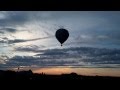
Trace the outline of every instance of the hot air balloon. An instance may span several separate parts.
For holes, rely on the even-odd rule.
[[[65,28],[61,28],[57,30],[55,34],[55,35],[57,39],[61,44],[61,47],[63,43],[68,39],[69,35],[69,34],[68,30],[64,29]]]

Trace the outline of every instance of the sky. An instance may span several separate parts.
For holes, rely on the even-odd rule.
[[[38,68],[56,67],[83,68],[119,68],[120,66],[120,15],[120,11],[0,11],[0,69],[9,69],[13,68],[22,67],[27,68],[25,67]],[[55,32],[62,27],[69,31],[69,37],[65,42],[62,47],[58,41],[55,36]]]

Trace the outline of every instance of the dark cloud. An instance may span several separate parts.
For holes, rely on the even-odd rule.
[[[39,67],[56,66],[65,66],[82,67],[95,67],[93,66],[100,67],[117,67],[113,65],[120,64],[120,50],[116,49],[111,49],[99,48],[83,47],[77,47],[75,48],[58,49],[56,49],[42,50],[42,54],[37,54],[34,56],[13,56],[12,58],[8,58],[8,61],[6,61],[6,64],[1,64],[1,67],[10,67],[27,66],[34,66],[34,65]],[[35,51],[37,52],[40,50],[36,51],[38,50]],[[29,52],[29,49],[28,50]]]
[[[11,26],[22,25],[26,22],[29,21],[29,12],[19,11],[7,11],[5,14],[6,18],[0,20],[0,26]]]
[[[24,25],[26,23],[31,21],[35,19],[37,20],[41,20],[41,22],[43,21],[57,19],[59,18],[57,17],[61,18],[62,17],[63,18],[65,16],[72,15],[72,12],[64,13],[66,12],[51,12],[47,11],[49,12],[43,11],[39,11],[41,12],[36,11],[32,12],[34,11],[8,11],[3,14],[5,17],[5,18],[0,19],[0,26],[9,26]]]
[[[23,52],[41,52],[43,51],[38,49],[40,48],[44,48],[46,46],[40,45],[41,46],[33,45],[29,45],[27,46],[19,47],[15,48],[16,51]]]
[[[18,43],[25,42],[38,40],[50,38],[51,37],[44,37],[42,38],[30,39],[27,40],[21,39],[9,40],[8,43],[10,44],[14,43]]]
[[[63,50],[59,49],[57,50],[55,49],[51,50],[47,50],[41,55],[50,56],[50,58],[54,59],[57,58],[62,58],[63,60],[67,58],[68,58],[68,60],[72,58],[75,58],[71,60],[74,60],[72,61],[82,62],[94,64],[120,64],[120,50],[112,49],[104,49],[106,48],[101,49],[97,48],[82,47],[80,48],[75,48],[61,49]],[[61,53],[62,52],[64,53]]]
[[[67,53],[63,51],[65,50],[62,51],[58,49],[53,49],[55,50],[48,50],[44,51],[44,53],[40,55],[51,55],[49,56],[54,55],[66,55]]]
[[[1,63],[1,67],[8,67],[6,66],[11,67],[26,66],[33,66],[34,65],[40,67],[55,66],[64,66],[69,65],[77,62],[73,61],[69,61],[59,60],[51,60],[47,59],[49,60],[41,59],[40,57],[26,56],[15,56],[11,58],[10,58],[8,62],[5,63],[7,64],[2,65]]]
[[[85,65],[86,66],[90,64],[93,65],[98,65],[99,67],[99,64],[120,64],[120,50],[118,49],[113,49],[99,48],[83,47],[75,47],[77,48],[73,48],[59,49],[55,49],[41,50],[26,48],[25,50],[23,47],[22,51],[29,51],[38,52],[36,53],[40,52],[42,54],[37,54],[34,56],[38,58],[33,58],[33,57],[29,60],[38,60],[38,64],[40,61],[41,65],[40,63],[41,66],[43,64],[44,67],[44,62],[46,66],[50,64],[51,65],[53,65],[57,63],[57,65],[66,65],[77,66],[81,66]],[[19,50],[18,48],[17,50]]]
[[[12,28],[1,28],[0,31],[0,33],[8,32],[13,33],[17,31],[16,29]]]
[[[17,39],[11,40],[7,39],[7,42],[4,38],[4,40],[0,40],[0,43],[8,43],[8,44],[21,43],[30,41],[34,41],[44,39],[50,38],[52,36],[48,37],[39,38],[31,39],[26,39],[28,40],[21,39]]]

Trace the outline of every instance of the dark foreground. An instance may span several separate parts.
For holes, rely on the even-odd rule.
[[[42,73],[40,74],[31,73],[33,72],[31,70],[27,71],[22,71],[18,72],[12,71],[4,71],[0,70],[0,82],[3,82],[1,83],[5,82],[5,84],[9,83],[9,84],[13,83],[12,84],[14,83],[15,85],[15,83],[21,86],[24,85],[29,84],[29,86],[34,84],[37,85],[38,85],[38,84],[42,86],[43,85],[47,85],[45,86],[52,84],[50,85],[54,85],[56,84],[60,86],[61,88],[63,84],[64,85],[67,86],[67,83],[69,87],[73,85],[80,86],[86,85],[87,88],[87,85],[93,85],[93,88],[96,83],[99,87],[104,86],[108,86],[109,88],[112,84],[113,87],[114,83],[117,87],[117,83],[118,85],[120,81],[120,77],[113,77],[97,76],[86,76],[78,75],[75,73],[68,74],[54,75],[47,75]]]
[[[8,70],[6,71],[0,70],[0,80],[5,80],[9,81],[7,80],[11,81],[9,80],[16,81],[36,81],[49,80],[47,81],[53,80],[51,81],[55,80],[64,81],[68,80],[72,81],[70,80],[75,81],[75,80],[80,81],[87,81],[85,80],[90,81],[112,81],[110,80],[114,81],[115,80],[120,81],[120,77],[116,77],[104,76],[88,76],[78,75],[75,73],[66,74],[56,75],[49,75],[42,73],[41,74],[33,73],[31,70],[27,71],[21,71],[17,72]]]

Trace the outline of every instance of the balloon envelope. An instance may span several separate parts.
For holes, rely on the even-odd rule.
[[[59,29],[57,30],[55,35],[57,39],[61,44],[61,47],[63,43],[67,40],[69,36],[69,32],[65,29]]]

